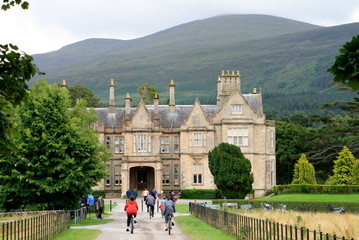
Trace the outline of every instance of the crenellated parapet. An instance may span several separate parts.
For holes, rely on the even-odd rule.
[[[240,89],[240,79],[241,75],[239,70],[222,70],[221,74],[218,78],[217,85],[217,105],[221,105],[228,100],[228,97],[235,91],[241,92]]]

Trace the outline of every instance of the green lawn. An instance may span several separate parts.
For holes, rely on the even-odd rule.
[[[70,239],[75,240],[79,239],[78,240],[82,239],[91,240],[96,239],[96,238],[101,232],[100,230],[88,229],[70,229],[68,230],[63,232],[58,236],[53,240],[68,240]]]
[[[176,209],[176,212],[183,213],[189,213],[189,205],[187,204],[177,204],[175,205]]]
[[[188,215],[190,216],[179,216],[175,217],[175,219],[178,224],[180,229],[192,239],[201,240],[215,239],[228,240],[232,240],[237,239],[233,236],[231,236],[226,233],[207,224],[203,221],[198,219],[192,215]]]
[[[292,201],[342,201],[355,202],[359,202],[359,194],[285,194],[281,195],[277,195],[272,197],[264,198],[258,198],[254,200],[262,200],[266,199],[271,200]]]

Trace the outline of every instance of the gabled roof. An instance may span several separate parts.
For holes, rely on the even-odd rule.
[[[192,109],[195,105],[175,105],[175,112],[169,112],[169,105],[159,105],[158,108],[160,120],[163,127],[179,127],[187,120]],[[122,126],[124,118],[125,112],[125,107],[115,108],[115,114],[108,114],[108,108],[94,108],[95,112],[99,117],[99,121],[106,126]],[[243,96],[255,112],[260,113],[262,108],[262,103],[260,94],[243,94]],[[206,117],[214,114],[219,112],[221,106],[217,105],[200,105]],[[154,112],[154,105],[145,105],[145,109],[146,108],[150,117],[153,118]],[[137,108],[130,108],[131,119],[133,117]]]

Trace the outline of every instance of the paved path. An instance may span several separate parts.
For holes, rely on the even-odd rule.
[[[168,232],[163,229],[165,229],[164,218],[162,218],[160,212],[157,212],[155,207],[155,218],[150,219],[147,211],[141,212],[141,200],[136,200],[139,205],[139,211],[137,217],[137,224],[135,224],[134,234],[129,233],[131,232],[126,232],[127,217],[124,211],[125,200],[121,199],[111,199],[113,203],[119,204],[110,212],[113,215],[108,218],[114,219],[114,221],[110,223],[98,225],[77,227],[71,227],[74,228],[78,228],[97,229],[103,231],[95,240],[105,240],[134,239],[142,240],[163,239],[174,239],[187,240],[191,239],[178,228],[177,224],[172,228],[171,235],[168,235]],[[181,204],[188,204],[189,201],[183,200],[179,200],[178,203]],[[188,214],[175,213],[175,216],[188,215]],[[106,205],[111,200],[105,199]],[[174,217],[175,224],[176,222]]]

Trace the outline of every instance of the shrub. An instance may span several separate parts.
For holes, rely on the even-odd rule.
[[[336,202],[330,201],[332,202],[318,201],[274,201],[269,199],[263,200],[227,200],[219,199],[217,200],[212,200],[213,204],[223,204],[224,202],[231,203],[237,203],[238,207],[240,207],[240,205],[244,205],[251,204],[253,207],[258,209],[261,208],[264,203],[271,203],[275,209],[280,209],[280,204],[285,204],[287,210],[290,210],[304,212],[329,212],[328,203],[335,207],[344,207],[345,210],[352,213],[359,212],[359,202]]]
[[[182,199],[217,199],[221,198],[221,195],[219,190],[213,189],[185,189],[183,190],[182,190],[180,195]]]
[[[273,186],[273,190],[276,195],[286,193],[358,193],[359,191],[359,185],[321,185],[313,184],[315,185],[305,184],[290,184],[288,185],[279,185]]]

